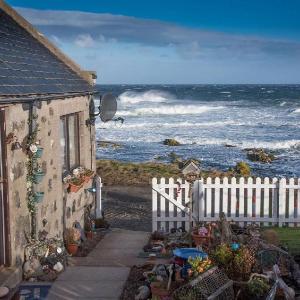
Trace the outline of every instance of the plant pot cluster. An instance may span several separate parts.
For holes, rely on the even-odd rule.
[[[84,185],[85,184],[89,183],[95,174],[94,171],[81,167],[77,167],[79,168],[74,169],[71,176],[71,174],[70,174],[63,178],[64,185],[67,190],[68,188],[69,193],[77,193]]]

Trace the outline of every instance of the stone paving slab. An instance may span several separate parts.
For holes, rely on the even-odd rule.
[[[70,260],[71,267],[68,267],[66,271],[60,275],[53,285],[46,300],[62,300],[85,299],[114,300],[119,299],[128,276],[132,266],[144,263],[145,259],[137,257],[142,248],[147,242],[149,238],[149,233],[143,232],[123,230],[121,229],[114,229],[103,238],[92,252],[86,257],[75,257]]]

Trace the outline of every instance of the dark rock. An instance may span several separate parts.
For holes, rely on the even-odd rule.
[[[259,149],[253,148],[251,149],[245,149],[246,152],[247,150],[247,158],[252,161],[254,162],[269,163],[270,163],[276,159],[276,157],[271,153],[267,153],[264,149],[260,148]]]
[[[229,144],[225,144],[224,146],[228,148],[236,148],[237,146]]]
[[[171,146],[179,146],[181,145],[177,140],[173,139],[165,139],[163,142],[164,145]]]

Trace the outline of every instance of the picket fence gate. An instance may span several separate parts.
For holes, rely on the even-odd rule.
[[[229,178],[225,177],[221,179],[217,178],[213,178],[201,179],[195,182],[193,188],[193,194],[192,208],[187,205],[190,201],[190,184],[183,179],[163,178],[159,180],[153,177],[152,184],[152,227],[153,231],[160,229],[167,231],[173,228],[183,227],[185,230],[189,230],[190,220],[189,213],[191,213],[194,221],[207,222],[217,221],[221,212],[224,212],[228,220],[236,222],[241,226],[253,223],[263,226],[280,226],[300,227],[300,179],[271,178],[237,178],[233,177]]]

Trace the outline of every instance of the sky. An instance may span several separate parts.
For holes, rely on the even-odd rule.
[[[300,19],[298,15],[300,8],[300,0],[174,0],[153,0],[149,1],[135,0],[80,0],[72,1],[50,0],[8,0],[6,1],[84,69],[98,71],[98,84],[188,84],[219,83],[224,84],[247,83],[300,83]]]

